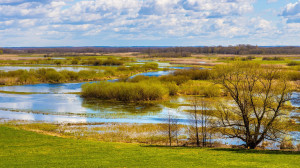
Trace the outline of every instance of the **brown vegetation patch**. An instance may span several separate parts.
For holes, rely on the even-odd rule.
[[[32,60],[41,59],[45,59],[47,58],[41,57],[22,57],[18,55],[10,54],[3,54],[5,55],[0,55],[0,60]]]

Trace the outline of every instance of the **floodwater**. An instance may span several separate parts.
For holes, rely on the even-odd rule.
[[[36,121],[56,123],[105,123],[113,122],[126,123],[167,123],[169,113],[173,117],[177,119],[179,124],[191,124],[191,115],[183,110],[191,109],[190,107],[184,106],[179,106],[179,108],[171,108],[160,103],[152,104],[117,103],[108,101],[103,101],[92,99],[85,99],[76,94],[72,94],[70,93],[80,92],[82,83],[66,83],[62,84],[40,84],[32,85],[12,86],[0,87],[0,90],[6,91],[36,93],[34,94],[10,94],[0,93],[0,120],[17,120]],[[148,72],[139,74],[137,75],[156,76],[168,75],[174,71],[159,71],[157,72]],[[292,97],[291,104],[295,107],[300,107],[299,95],[300,93],[295,92]],[[184,104],[188,102],[185,97],[174,97],[171,101],[173,103]],[[243,142],[232,140],[229,142],[221,138],[220,141],[233,144],[239,144]],[[299,132],[293,132],[293,137],[299,141]]]
[[[80,92],[83,83],[65,83],[63,84],[38,84],[32,85],[12,86],[0,87],[0,90],[6,91],[36,93],[34,94],[10,94],[0,93],[0,118],[12,120],[19,120],[20,116],[24,116],[23,120],[54,122],[112,122],[150,123],[161,123],[167,121],[167,114],[171,113],[178,118],[179,122],[183,123],[188,121],[187,117],[175,109],[170,109],[160,104],[146,104],[140,105],[124,103],[111,103],[95,100],[86,100],[75,94],[69,94],[71,93]],[[148,72],[139,74],[137,75],[154,76],[158,76],[170,74],[171,71],[160,71],[156,72]],[[181,102],[185,99],[177,98],[173,101]]]
[[[0,93],[0,118],[11,120],[27,120],[34,121],[57,122],[115,122],[138,123],[166,123],[169,113],[178,119],[179,123],[186,124],[189,122],[189,116],[186,112],[181,112],[176,109],[168,108],[161,104],[142,104],[114,103],[105,101],[101,101],[93,99],[84,99],[76,94],[30,94],[26,95],[16,94],[8,94]],[[184,101],[181,97],[173,101]]]

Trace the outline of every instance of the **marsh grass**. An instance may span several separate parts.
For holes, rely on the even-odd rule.
[[[82,70],[78,72],[70,71],[66,70],[58,71],[52,68],[44,68],[25,70],[19,70],[4,72],[6,71],[0,71],[0,85],[21,85],[25,84],[48,83],[56,83],[75,82],[92,81],[112,79],[119,78],[127,78],[138,73],[144,72],[150,69],[145,69],[141,64],[140,66],[119,68],[117,67],[101,67],[99,70],[99,67],[90,67],[89,66],[90,70]]]
[[[200,95],[206,97],[218,97],[222,95],[221,87],[218,85],[212,83],[208,81],[198,81],[192,80],[180,85],[180,93],[186,95]]]
[[[158,82],[147,83],[147,82],[132,83],[120,82],[115,83],[103,82],[98,82],[100,83],[84,84],[82,87],[82,96],[88,98],[97,98],[105,100],[114,100],[127,102],[136,101],[143,101],[162,100],[166,98],[169,94],[168,89]]]

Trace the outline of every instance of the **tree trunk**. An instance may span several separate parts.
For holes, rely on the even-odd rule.
[[[257,145],[257,143],[253,142],[248,142],[250,143],[246,144],[247,149],[255,149]]]
[[[198,121],[196,107],[195,109],[195,124],[196,138],[197,147],[201,146],[200,145],[199,137],[198,126]]]
[[[169,119],[168,130],[169,142],[169,146],[173,146],[172,145],[171,142],[172,144],[171,133],[171,118],[169,114]]]

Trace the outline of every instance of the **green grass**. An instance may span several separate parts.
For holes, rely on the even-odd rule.
[[[71,139],[67,139],[51,136],[0,126],[0,167],[231,167],[229,168],[238,167],[294,167],[292,168],[300,167],[300,154],[293,152],[267,151],[244,150],[226,149],[210,149],[174,147],[164,147],[142,146],[138,144],[112,143],[88,141]]]

